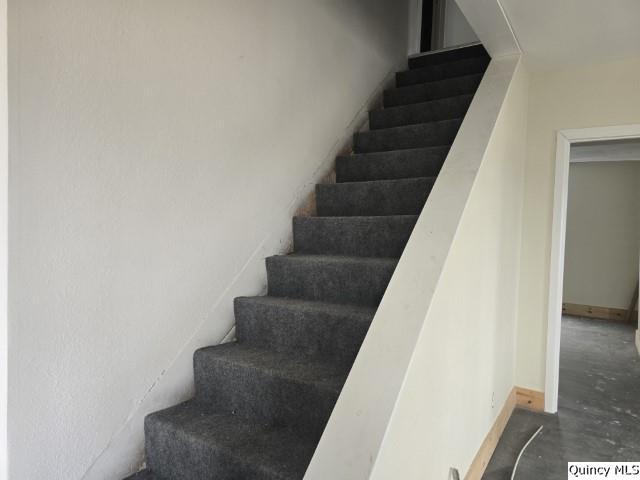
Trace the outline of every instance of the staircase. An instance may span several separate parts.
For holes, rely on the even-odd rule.
[[[355,134],[353,155],[336,158],[336,184],[316,185],[317,216],[293,218],[294,254],[267,258],[268,295],[263,297],[242,297],[234,300],[238,342],[200,349],[194,354],[195,399],[148,416],[145,421],[147,469],[128,479],[184,480],[229,479],[287,480],[302,478],[405,245],[430,192],[490,59],[482,46],[478,45],[411,58],[408,71],[397,73],[397,87],[384,92],[384,109],[370,112],[370,131]]]

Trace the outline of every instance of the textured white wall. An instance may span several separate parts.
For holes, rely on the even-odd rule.
[[[606,162],[572,163],[570,167],[565,255],[563,302],[585,305],[591,305],[627,309],[638,279],[638,259],[640,244],[640,161]]]
[[[556,138],[557,131],[564,129],[640,123],[640,101],[637,79],[640,75],[640,59],[631,59],[600,65],[533,74],[530,82],[527,160],[525,172],[525,193],[520,300],[518,331],[518,356],[516,381],[520,386],[544,391],[546,355],[547,303],[549,284],[549,274]]]
[[[136,467],[141,455],[143,414],[189,395],[192,381],[191,356],[197,346],[219,342],[232,329],[232,296],[261,293],[265,285],[263,257],[287,249],[292,212],[332,163],[334,155],[380,83],[406,59],[408,5],[391,0],[316,1],[144,0],[81,1],[77,0],[10,0],[10,244],[10,457],[11,479],[114,479]]]

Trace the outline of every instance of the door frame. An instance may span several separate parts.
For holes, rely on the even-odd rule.
[[[409,55],[416,55],[425,52],[421,52],[422,13],[423,5],[423,0],[411,0],[409,7]],[[444,25],[446,14],[446,0],[433,0],[433,7],[431,47],[431,51],[443,48],[444,36]]]
[[[609,126],[561,130],[557,134],[555,175],[549,280],[547,324],[547,342],[545,388],[545,412],[550,413],[556,413],[558,409],[558,399],[562,307],[566,230],[567,207],[569,180],[569,168],[571,161],[570,153],[572,145],[587,142],[619,140],[640,138],[640,124],[631,124],[627,125]]]

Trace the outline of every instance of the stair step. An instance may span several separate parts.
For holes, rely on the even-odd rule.
[[[456,60],[441,64],[429,65],[425,67],[407,70],[396,74],[396,86],[401,87],[439,80],[447,79],[447,78],[472,74],[483,73],[486,69],[490,61],[488,56],[475,57]]]
[[[450,149],[449,145],[417,149],[411,149],[363,154],[356,154],[345,156],[341,156],[336,159],[336,179],[337,183],[364,181],[402,179],[416,177],[432,177],[438,174]]]
[[[447,49],[437,52],[431,52],[425,55],[416,56],[409,58],[409,68],[414,69],[427,67],[432,65],[436,65],[453,62],[458,60],[477,57],[488,57],[488,54],[485,49],[480,43],[475,45],[458,48]]]
[[[375,313],[375,308],[350,305],[344,305],[277,297],[261,296],[263,297],[240,297],[235,299],[236,335],[239,343],[262,348],[268,348],[278,352],[289,352],[330,359],[345,365],[346,369],[353,363]]]
[[[146,469],[145,469],[124,479],[125,480],[162,480],[157,476],[153,474],[150,470]]]
[[[333,408],[348,372],[339,363],[316,360],[303,355],[293,355],[236,343],[230,343],[197,350],[194,355],[194,374],[197,400],[217,412],[236,415],[244,419],[272,426],[284,426],[295,429],[299,433],[315,439],[319,438]]]
[[[379,304],[397,263],[397,259],[366,258],[358,257],[311,255],[294,255],[267,257],[268,291],[270,296],[285,297],[321,301],[332,303],[361,305],[374,307]]]
[[[399,258],[402,253],[417,220],[417,216],[406,216],[316,217],[296,217],[293,222],[294,240],[294,249],[295,253],[310,254],[345,255],[368,257],[382,257]]]
[[[147,416],[145,423],[147,463],[158,479],[177,480],[216,480],[221,479],[283,480],[302,479],[315,449],[315,442],[300,436],[290,430],[246,422],[234,415],[214,413],[196,402],[191,401]]]
[[[425,123],[442,120],[460,118],[464,117],[474,96],[469,94],[424,102],[372,111],[369,114],[369,128],[372,130],[383,129],[401,126]]]
[[[374,130],[356,133],[354,137],[354,153],[368,153],[446,145],[452,144],[462,123],[462,119],[451,119],[415,125],[411,125],[378,130]]]
[[[316,185],[316,207],[319,216],[377,216],[400,215],[419,215],[435,182],[435,177],[422,177],[396,180],[385,180],[361,182],[352,182]]]
[[[424,102],[449,97],[475,93],[483,77],[482,73],[464,76],[454,77],[444,80],[430,82],[409,86],[389,89],[384,92],[384,107],[387,108],[397,106]]]

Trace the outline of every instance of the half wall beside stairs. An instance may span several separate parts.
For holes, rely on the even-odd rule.
[[[527,93],[527,76],[517,56],[492,60],[400,260],[305,476],[308,480],[343,479],[446,479],[451,466],[466,472],[514,386],[515,325],[517,305]]]

